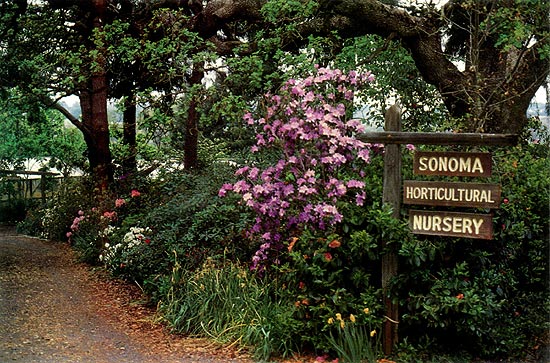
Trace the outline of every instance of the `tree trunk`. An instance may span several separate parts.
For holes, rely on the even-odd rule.
[[[85,132],[84,136],[88,149],[88,156],[90,164],[90,169],[93,179],[100,191],[106,190],[108,186],[113,180],[112,158],[110,150],[110,140],[107,110],[108,89],[106,73],[106,69],[105,48],[101,47],[93,49],[94,43],[92,39],[88,39],[90,46],[90,50],[95,50],[97,55],[90,60],[92,71],[89,81],[87,82],[88,88],[81,92],[80,97],[82,112],[82,122],[86,127],[87,132]],[[105,14],[107,7],[107,0],[94,0],[93,30],[101,31],[105,20]]]
[[[135,98],[132,92],[130,90],[124,101],[123,124],[123,143],[127,148],[128,155],[127,153],[122,161],[123,175],[133,175],[137,170],[137,165],[136,156],[137,150],[136,129],[137,125],[136,118],[136,111]]]
[[[198,168],[198,139],[199,133],[198,126],[200,115],[197,109],[200,101],[200,94],[192,93],[190,102],[187,114],[187,118],[185,124],[184,153],[184,166],[187,170]],[[191,75],[189,79],[190,86],[200,85],[204,75],[203,64],[195,64]]]

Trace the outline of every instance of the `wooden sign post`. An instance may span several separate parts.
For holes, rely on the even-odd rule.
[[[392,244],[389,246],[383,245],[381,249],[387,251],[382,256],[382,262],[381,281],[383,292],[383,300],[385,308],[386,319],[383,328],[383,349],[385,354],[390,355],[394,344],[398,338],[398,304],[392,302],[389,288],[389,284],[392,278],[396,276],[398,271],[398,253],[396,244]],[[401,166],[401,153],[399,144],[385,145],[384,162],[383,203],[391,206],[393,218],[399,218],[401,206],[401,181],[402,177]],[[392,105],[385,114],[385,129],[388,131],[401,131],[401,111],[397,105]]]
[[[391,206],[394,218],[399,218],[401,205],[401,163],[400,144],[427,145],[509,146],[517,145],[519,135],[463,133],[426,133],[402,132],[400,109],[394,104],[385,115],[385,131],[364,133],[358,136],[359,140],[370,143],[385,143],[383,202]],[[434,206],[496,208],[500,205],[500,186],[492,184],[447,182],[405,181],[403,200],[404,204],[412,204]],[[492,239],[492,215],[488,214],[462,213],[456,212],[409,210],[409,225],[413,233],[487,239]],[[415,160],[415,175],[438,175],[483,177],[491,175],[491,157],[489,153],[465,153],[449,152],[443,153],[417,152]],[[396,245],[388,250],[383,246],[388,252],[382,256],[382,283],[386,319],[384,323],[382,341],[384,353],[389,355],[398,339],[398,305],[392,302],[389,289],[389,283],[398,273],[398,263]]]

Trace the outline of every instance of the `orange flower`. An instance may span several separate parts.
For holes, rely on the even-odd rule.
[[[330,242],[328,246],[331,248],[337,248],[341,246],[341,242],[337,240],[334,240]]]
[[[459,294],[455,297],[460,300],[463,299],[464,299],[464,294],[462,293]]]
[[[294,238],[291,238],[288,248],[288,251],[291,252],[295,244],[298,240],[298,238],[296,237],[292,237]]]

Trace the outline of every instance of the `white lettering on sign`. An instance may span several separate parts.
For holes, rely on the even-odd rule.
[[[413,215],[413,230],[429,232],[449,232],[472,235],[473,234],[477,235],[480,234],[480,230],[484,222],[482,218],[459,216],[420,215]]]
[[[419,170],[422,171],[439,172],[482,173],[484,172],[482,163],[480,157],[469,157],[429,156],[423,156],[419,158]]]
[[[447,187],[429,187],[407,186],[405,190],[406,195],[406,199],[423,200],[448,201],[459,202],[495,203],[491,190],[481,189],[470,189]]]

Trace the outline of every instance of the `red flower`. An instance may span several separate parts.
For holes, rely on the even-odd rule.
[[[138,190],[134,189],[131,192],[131,196],[132,198],[137,197],[139,197],[141,194]]]
[[[151,240],[149,239],[145,239],[145,243],[148,244],[150,244]]]
[[[509,201],[506,197],[503,201],[504,204],[508,204],[509,202]]]
[[[324,255],[325,260],[328,262],[330,262],[331,261],[333,257],[331,253],[327,252],[325,252]]]

